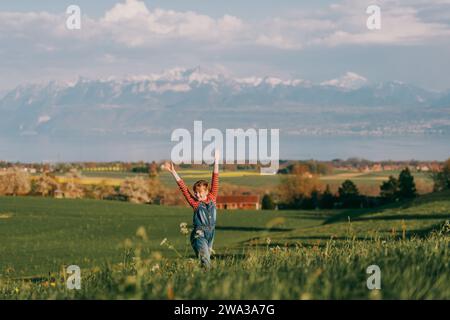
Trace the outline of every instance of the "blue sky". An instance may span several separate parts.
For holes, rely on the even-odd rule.
[[[0,93],[23,83],[56,80],[72,80],[80,76],[95,78],[153,73],[176,67],[192,67],[199,66],[238,76],[275,76],[285,78],[298,78],[319,82],[337,78],[348,72],[353,72],[373,82],[397,80],[436,90],[450,89],[450,0],[371,1],[357,0],[335,1],[283,1],[253,0],[242,1],[170,0],[150,1],[126,0],[74,1],[59,0],[23,1],[1,1],[0,6],[0,73],[9,75],[0,79]],[[82,29],[69,31],[65,27],[65,10],[69,4],[78,4],[83,12]],[[381,7],[382,30],[372,31],[366,28],[366,6],[376,3]]]

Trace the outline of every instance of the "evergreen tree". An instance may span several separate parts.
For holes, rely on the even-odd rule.
[[[385,200],[390,201],[394,201],[396,200],[399,193],[399,182],[395,177],[391,176],[390,175],[388,180],[383,182],[380,187],[380,196]]]
[[[312,209],[316,209],[320,206],[319,205],[320,192],[316,189],[311,192],[311,203]]]
[[[413,198],[417,196],[416,186],[415,185],[414,178],[411,174],[410,169],[406,168],[401,171],[401,172],[398,179],[398,184],[399,188],[398,193],[399,198],[404,199],[409,199]]]
[[[339,194],[340,201],[341,201],[344,207],[356,207],[360,206],[360,200],[359,191],[356,185],[350,180],[345,180],[339,188],[338,192]]]
[[[326,188],[320,200],[320,207],[323,209],[331,209],[334,207],[335,201],[336,200],[334,195],[332,193],[329,185],[327,184]]]

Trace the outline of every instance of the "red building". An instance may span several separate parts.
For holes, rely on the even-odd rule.
[[[260,210],[260,200],[258,195],[229,195],[227,196],[218,196],[216,203],[218,209],[224,209],[231,210],[235,209],[250,210]]]

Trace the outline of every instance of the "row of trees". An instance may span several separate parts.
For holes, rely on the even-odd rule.
[[[306,175],[301,171],[296,174],[288,176],[283,179],[280,187],[279,204],[279,208],[294,209],[313,209],[354,208],[373,207],[390,202],[413,198],[417,196],[417,192],[413,176],[408,168],[404,168],[397,178],[390,176],[388,180],[382,183],[380,187],[380,197],[375,197],[362,195],[353,181],[349,180],[345,180],[338,188],[337,193],[333,193],[328,184],[323,191],[317,176]],[[264,196],[262,205],[263,209],[268,209],[275,206],[274,201],[268,196]]]
[[[47,197],[61,197],[74,199],[81,198],[104,199],[111,199],[129,201],[135,203],[155,203],[163,196],[164,190],[156,173],[151,171],[149,177],[138,177],[128,178],[123,181],[120,186],[116,186],[108,185],[105,180],[101,184],[89,185],[83,184],[81,177],[76,170],[72,170],[64,176],[63,181],[61,184],[56,177],[50,174],[46,173],[32,178],[29,174],[16,168],[11,168],[0,174],[0,195],[8,195],[12,196],[27,195],[33,195]]]
[[[404,199],[409,199],[413,198],[417,196],[417,192],[414,180],[414,178],[411,174],[408,168],[402,170],[398,178],[390,176],[388,180],[382,183],[380,187],[380,197],[388,202],[396,201]]]

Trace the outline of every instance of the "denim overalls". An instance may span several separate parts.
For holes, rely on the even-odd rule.
[[[216,207],[213,201],[210,199],[208,203],[201,201],[198,206],[196,210],[194,211],[193,222],[194,227],[190,238],[192,246],[197,256],[200,257],[201,262],[204,267],[208,268],[211,266],[210,257],[212,247],[215,233],[216,215]]]

